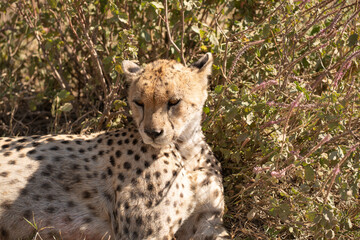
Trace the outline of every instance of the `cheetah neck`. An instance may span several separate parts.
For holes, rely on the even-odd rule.
[[[204,144],[206,144],[204,139],[204,135],[202,131],[200,123],[201,119],[201,115],[200,114],[197,116],[188,124],[183,132],[176,142],[175,144],[181,155],[185,160],[190,159],[194,159],[198,155],[199,155]]]

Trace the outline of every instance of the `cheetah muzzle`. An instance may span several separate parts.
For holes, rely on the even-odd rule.
[[[222,225],[224,207],[223,190],[220,165],[205,141],[200,125],[203,105],[207,97],[207,83],[212,67],[212,55],[208,53],[190,67],[186,67],[174,61],[160,60],[148,64],[143,68],[130,61],[124,61],[122,67],[129,85],[128,99],[136,127],[131,125],[123,129],[87,135],[54,135],[23,137],[0,137],[0,240],[29,239],[37,235],[45,239],[85,239],[90,240],[109,239],[225,239],[229,237]]]

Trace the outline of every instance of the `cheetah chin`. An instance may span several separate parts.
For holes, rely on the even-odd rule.
[[[224,212],[224,202],[221,167],[205,140],[200,124],[203,106],[207,96],[208,78],[212,71],[212,54],[208,53],[188,68],[174,61],[159,60],[141,67],[130,61],[123,61],[122,68],[129,84],[128,100],[135,123],[119,130],[83,135],[54,135],[19,137],[0,137],[0,240],[27,239],[35,238],[72,240],[77,239],[97,240],[102,239],[228,239],[229,236],[221,223]]]

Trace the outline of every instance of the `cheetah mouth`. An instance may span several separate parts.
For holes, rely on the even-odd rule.
[[[174,138],[162,137],[164,138],[158,139],[153,139],[146,137],[142,136],[143,142],[146,144],[150,145],[155,148],[161,148],[170,144],[173,142],[174,142]]]

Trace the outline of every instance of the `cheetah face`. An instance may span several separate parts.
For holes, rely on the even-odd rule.
[[[207,96],[207,79],[211,72],[212,62],[212,55],[208,53],[190,67],[186,67],[176,61],[160,60],[148,64],[143,68],[130,61],[123,61],[122,67],[127,79],[130,83],[128,95],[128,100],[134,118],[144,142],[158,148],[169,144],[177,140],[186,140],[192,129],[199,125],[201,118],[202,109]]]

